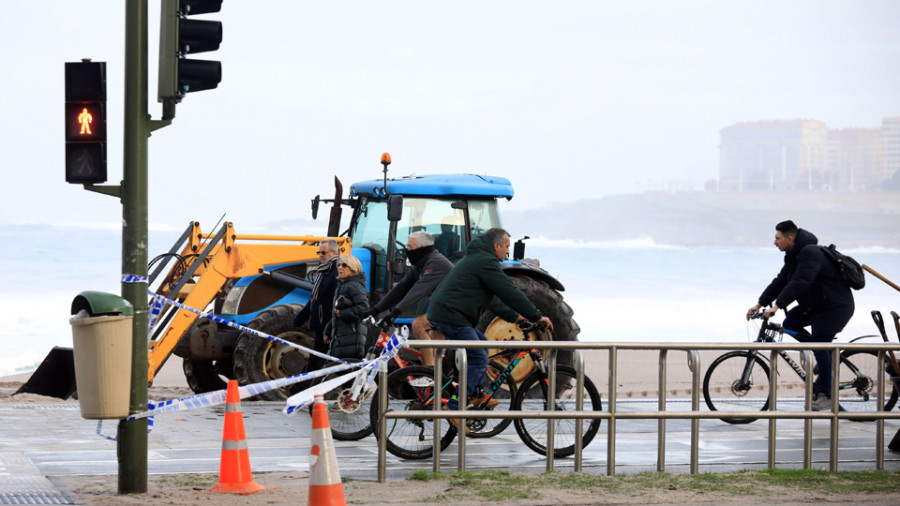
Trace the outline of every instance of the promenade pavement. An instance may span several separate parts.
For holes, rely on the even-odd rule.
[[[116,442],[97,434],[98,422],[81,418],[77,402],[35,403],[0,402],[0,504],[69,504],[67,492],[56,487],[53,479],[65,476],[118,474]],[[149,437],[148,470],[149,474],[219,473],[224,406],[158,415]],[[282,415],[283,402],[242,402],[252,472],[296,471],[299,478],[307,475],[310,450],[311,419],[306,411],[290,416]],[[699,472],[717,472],[768,468],[768,423],[764,419],[747,425],[730,425],[715,419],[699,421]],[[546,471],[546,460],[523,445],[511,426],[505,433],[490,439],[467,439],[466,470],[500,469],[533,473]],[[616,427],[615,473],[657,471],[657,420],[618,420]],[[876,422],[839,421],[839,470],[876,470]],[[335,441],[341,477],[362,480],[376,480],[377,446],[373,436],[354,442]],[[690,473],[691,425],[690,420],[669,420],[666,425],[665,472]],[[803,420],[778,420],[776,435],[776,468],[801,468],[803,463]],[[607,473],[607,422],[603,422],[597,437],[584,451],[583,472]],[[817,419],[813,424],[812,468],[829,469],[830,421]],[[405,461],[387,454],[387,479],[404,479],[417,470],[432,470],[431,460]],[[617,413],[656,411],[656,401],[626,400],[617,403]],[[457,471],[457,442],[441,455],[442,472]],[[900,453],[884,449],[884,470],[900,471]],[[900,420],[889,420],[884,423],[885,446],[900,427]],[[676,400],[667,403],[668,411],[690,411],[690,401]],[[555,469],[565,471],[573,469],[573,458],[555,460]],[[102,435],[115,436],[117,422],[102,422]],[[778,403],[781,410],[799,409],[788,401]]]

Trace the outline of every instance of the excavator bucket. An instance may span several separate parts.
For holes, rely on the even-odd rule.
[[[64,400],[70,398],[76,391],[76,387],[73,348],[57,347],[53,348],[27,381],[13,395],[24,393],[30,393],[59,398]]]

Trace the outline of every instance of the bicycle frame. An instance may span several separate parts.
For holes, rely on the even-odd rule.
[[[868,392],[869,378],[861,375],[858,367],[841,353],[838,360],[846,365],[854,374],[854,381],[850,383],[838,384],[838,389],[842,390],[854,388],[868,401]],[[763,319],[756,342],[776,342],[775,335],[782,334],[787,334],[793,337],[796,336],[796,332],[784,328],[780,325],[769,323],[768,319]],[[765,361],[769,361],[765,354],[752,350],[741,375],[740,385],[745,386],[749,384],[749,377],[755,358],[760,357]],[[778,350],[777,354],[785,361],[804,383],[808,380],[804,370],[783,350]],[[862,379],[866,379],[865,384],[859,384]]]

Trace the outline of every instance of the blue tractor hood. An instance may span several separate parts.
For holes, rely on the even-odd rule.
[[[411,176],[395,179],[388,179],[386,183],[387,194],[385,190],[385,182],[382,178],[354,183],[350,189],[350,197],[365,196],[385,197],[389,194],[435,196],[483,196],[513,198],[514,190],[510,181],[506,178],[486,175],[464,174],[444,174],[442,175]]]

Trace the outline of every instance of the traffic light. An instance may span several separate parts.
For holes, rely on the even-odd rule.
[[[80,62],[65,62],[65,124],[66,158],[65,174],[67,182],[80,184],[85,183],[105,183],[107,178],[106,137],[106,63],[84,60]]]
[[[218,50],[222,39],[222,23],[218,21],[197,20],[188,18],[195,15],[217,12],[221,9],[222,0],[161,0],[159,72],[158,98],[161,103],[166,99],[173,99],[178,103],[186,93],[216,88],[221,79],[221,62],[214,61],[186,59],[184,55]]]

